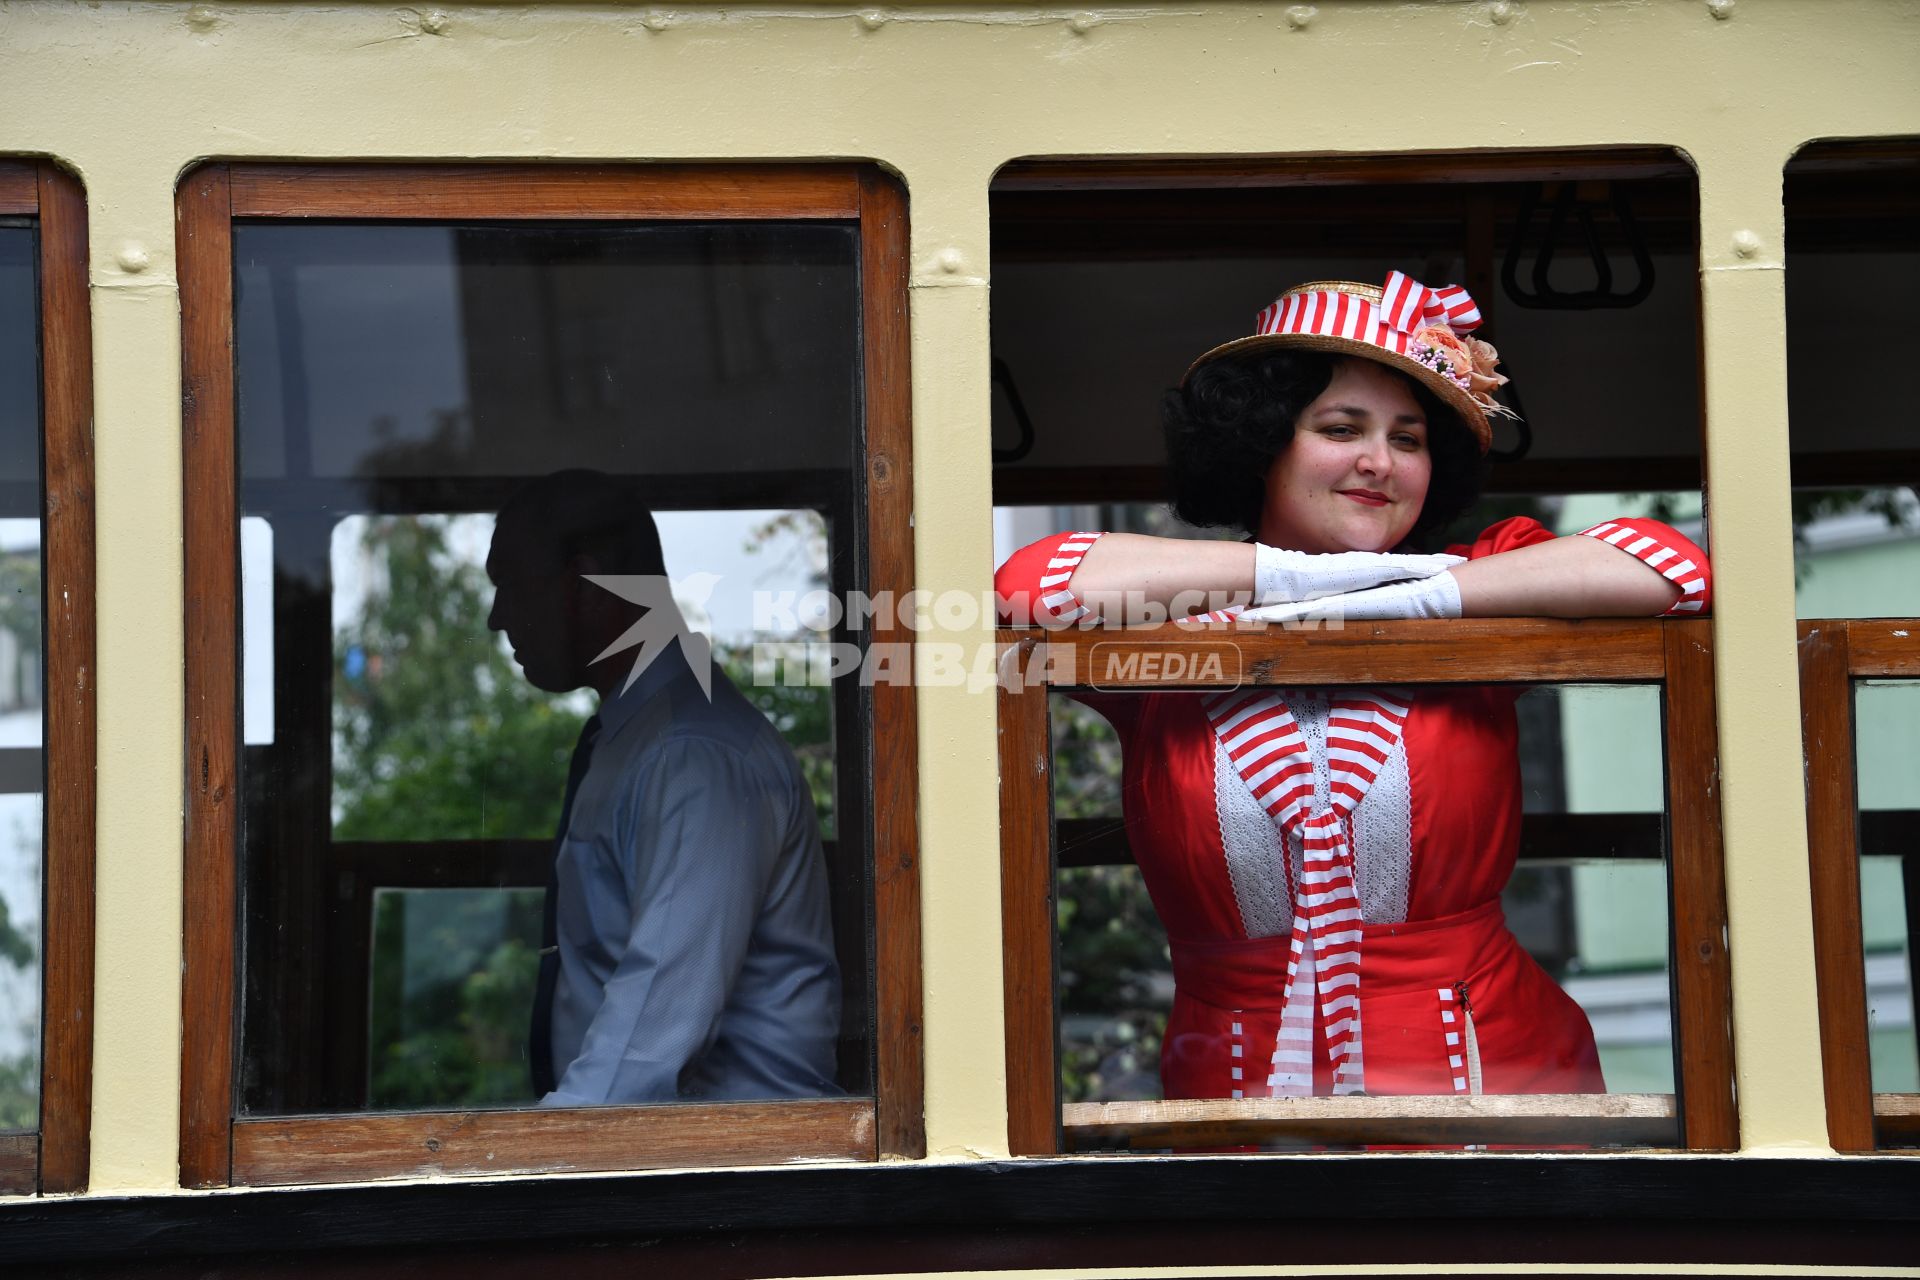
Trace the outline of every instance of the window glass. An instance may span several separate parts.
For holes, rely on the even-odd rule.
[[[42,965],[43,761],[41,545],[39,511],[40,372],[37,324],[36,237],[33,227],[0,219],[0,1131],[37,1129],[39,1122]]]
[[[1887,373],[1902,367],[1906,322],[1897,300],[1920,288],[1920,243],[1912,233],[1920,214],[1920,144],[1895,142],[1809,146],[1787,168],[1785,186],[1789,421],[1793,458],[1797,613],[1802,618],[1920,616],[1920,499],[1915,496],[1915,417],[1904,379]]]
[[[1916,1049],[1914,1010],[1914,922],[1920,919],[1920,860],[1910,836],[1914,819],[1920,816],[1920,681],[1862,681],[1855,689],[1856,770],[1861,821],[1860,870],[1872,1088],[1877,1092],[1920,1092],[1920,1050]]]
[[[845,224],[398,225],[240,223],[234,228],[244,650],[242,1111],[249,1114],[842,1096],[872,1093],[867,832],[836,815],[866,813],[866,693],[837,670],[779,661],[794,640],[850,637],[808,606],[861,588],[863,516],[857,231]],[[551,1080],[538,1080],[530,1042],[546,1035]]]
[[[1459,969],[1476,1022],[1466,1091],[1673,1093],[1675,1076],[1659,690],[1649,686],[1546,686],[1517,691],[1427,686],[1411,691],[1416,717],[1352,816],[1352,839],[1364,916],[1363,1045],[1381,1047],[1366,1077],[1369,1094],[1445,1092],[1444,1028],[1429,971]],[[1275,827],[1205,734],[1199,694],[1116,692],[1051,696],[1058,918],[1061,1097],[1067,1103],[1186,1097],[1269,1097],[1279,1001],[1274,956],[1253,954],[1288,942],[1298,865],[1281,872]],[[1461,915],[1492,903],[1485,937],[1450,969],[1442,941],[1400,955],[1393,924]],[[1323,751],[1336,690],[1281,690],[1311,750]],[[1526,1032],[1502,1047],[1501,1023],[1524,1005]],[[1408,939],[1445,939],[1447,931],[1412,929]],[[1141,758],[1128,765],[1117,725]],[[1521,812],[1517,831],[1502,816],[1510,804]],[[1441,756],[1485,759],[1467,770]],[[1404,994],[1419,978],[1425,1005]],[[1382,947],[1378,961],[1364,957],[1367,941]],[[1394,964],[1415,977],[1389,981]]]

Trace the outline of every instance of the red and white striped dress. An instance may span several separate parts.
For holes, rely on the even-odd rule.
[[[1163,1047],[1162,1080],[1166,1097],[1246,1097],[1363,1091],[1374,1094],[1592,1092],[1604,1089],[1592,1033],[1582,1010],[1526,955],[1505,926],[1498,899],[1515,866],[1521,796],[1513,686],[1428,686],[1417,689],[1248,688],[1215,695],[1193,693],[1089,694],[1083,698],[1113,723],[1124,745],[1123,802],[1129,841],[1171,943],[1176,995]],[[1071,590],[1072,571],[1098,534],[1074,533],[1046,538],[1012,555],[995,578],[1007,622],[1061,625],[1085,612]],[[1683,588],[1673,614],[1697,614],[1711,597],[1707,559],[1691,542],[1661,522],[1623,518],[1584,531],[1644,560]],[[1538,521],[1503,520],[1452,553],[1477,558],[1552,539]]]

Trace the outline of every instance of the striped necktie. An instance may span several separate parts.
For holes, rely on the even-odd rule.
[[[1313,1050],[1316,1026],[1324,1036],[1336,1095],[1365,1090],[1359,991],[1363,924],[1355,866],[1351,817],[1399,740],[1410,705],[1404,691],[1353,688],[1330,699],[1327,733],[1326,804],[1316,808],[1315,763],[1305,737],[1280,694],[1255,688],[1209,696],[1203,704],[1216,736],[1249,790],[1284,833],[1293,835],[1303,846],[1303,872],[1294,890],[1287,983],[1268,1085],[1273,1096],[1306,1096],[1314,1092]],[[1292,879],[1285,865],[1279,875]]]

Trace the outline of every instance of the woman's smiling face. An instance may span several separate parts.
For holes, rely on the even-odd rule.
[[[1405,541],[1423,508],[1432,474],[1426,415],[1406,378],[1375,362],[1359,359],[1338,360],[1328,387],[1298,415],[1291,442],[1269,465],[1258,539],[1265,544],[1303,552],[1390,551]]]

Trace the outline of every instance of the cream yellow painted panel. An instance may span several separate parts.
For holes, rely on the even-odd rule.
[[[53,154],[76,166],[89,188],[96,288],[100,474],[101,814],[95,1188],[162,1189],[173,1181],[180,896],[178,358],[172,284],[171,182],[199,157],[547,158],[872,157],[907,176],[913,213],[917,523],[920,586],[981,592],[989,582],[986,180],[1008,158],[1050,154],[1243,154],[1660,143],[1681,146],[1702,163],[1706,222],[1708,382],[1714,537],[1721,560],[1720,670],[1743,1125],[1753,1150],[1802,1150],[1822,1144],[1794,726],[1780,323],[1778,164],[1811,137],[1920,133],[1920,6],[1871,0],[1744,0],[1716,7],[1690,0],[1421,4],[1328,0],[1305,22],[1281,4],[1037,7],[842,8],[131,4],[30,1],[0,7],[0,153]],[[994,735],[991,697],[931,689],[922,701],[929,1135],[935,1153],[962,1158],[1004,1151],[994,840]],[[1736,260],[1729,236],[1745,229],[1758,239],[1753,258]]]

